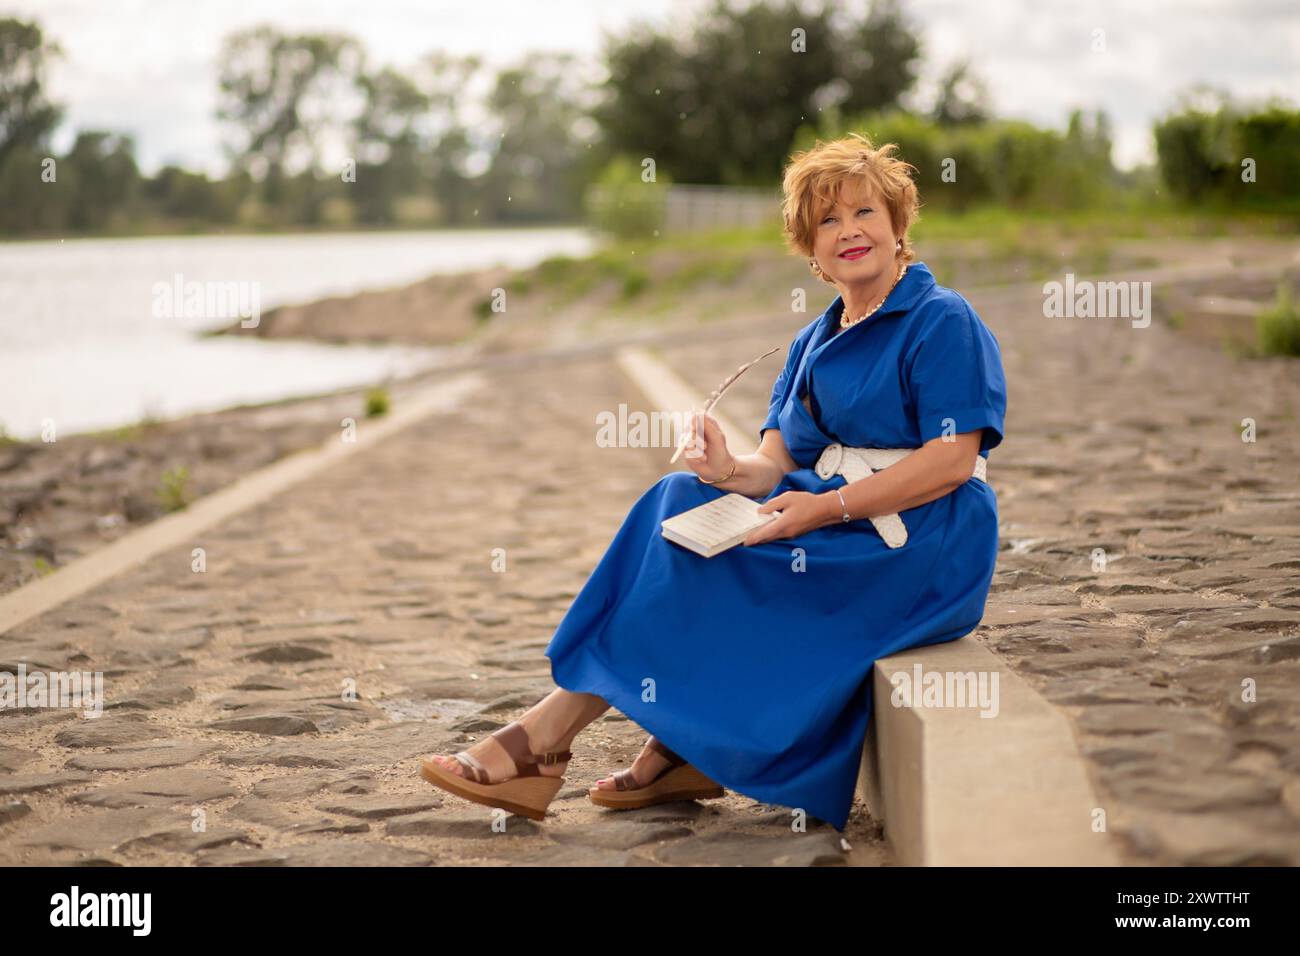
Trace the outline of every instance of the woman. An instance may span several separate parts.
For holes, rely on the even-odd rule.
[[[760,801],[799,808],[843,831],[852,801],[871,709],[873,661],[904,649],[954,640],[974,630],[982,616],[998,547],[996,495],[982,479],[986,453],[1002,441],[1006,395],[998,342],[963,297],[938,285],[924,264],[915,261],[908,235],[919,205],[909,165],[854,133],[793,156],[785,171],[783,216],[787,242],[839,294],[822,315],[797,332],[775,383],[756,452],[734,456],[715,419],[699,415],[691,427],[690,470],[667,473],[636,501],[605,554],[561,622],[546,651],[558,688],[519,719],[459,755],[437,755],[423,767],[427,780],[472,800],[540,818],[556,792],[576,733],[612,705],[654,735],[629,769],[598,781],[589,793],[596,804],[619,807],[720,795],[723,785]],[[764,501],[760,511],[780,513],[737,547],[707,560],[661,537],[660,521],[730,491]]]

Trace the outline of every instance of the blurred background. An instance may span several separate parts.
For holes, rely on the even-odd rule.
[[[594,224],[585,201],[597,185],[617,186],[650,155],[663,183],[771,189],[791,148],[809,137],[862,128],[905,147],[932,209],[1083,210],[1253,209],[1294,212],[1300,159],[1295,108],[1300,20],[1293,4],[1277,2],[1120,3],[971,5],[941,0],[867,3],[573,2],[464,5],[387,0],[231,4],[161,0],[12,0],[4,5],[1,169],[6,235],[133,234],[251,230]],[[46,156],[68,165],[66,187],[42,196],[24,171]],[[955,157],[971,176],[959,191],[931,189],[941,156]],[[1242,190],[1234,156],[1255,156],[1262,173],[1254,189]],[[340,177],[346,162],[355,162],[355,183]]]
[[[914,237],[940,282],[960,289],[1196,261],[1218,237],[1245,263],[1255,241],[1286,242],[1300,224],[1300,114],[1296,102],[1300,15],[1290,3],[974,4],[929,0],[840,3],[708,0],[461,4],[384,0],[231,4],[207,0],[9,0],[0,7],[0,441],[23,447],[67,435],[129,436],[190,414],[281,402],[261,427],[302,425],[291,399],[364,388],[380,409],[393,382],[486,354],[561,349],[649,328],[689,327],[739,316],[789,313],[791,287],[811,287],[814,313],[834,297],[780,241],[779,176],[791,152],[852,130],[895,144],[915,168],[924,207]],[[1156,317],[1191,338],[1240,356],[1300,353],[1293,266],[1273,274],[1159,288]],[[271,458],[310,438],[309,433],[260,452]]]

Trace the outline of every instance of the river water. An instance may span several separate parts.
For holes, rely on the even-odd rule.
[[[160,418],[317,393],[411,375],[439,363],[446,350],[405,346],[333,345],[238,336],[203,337],[197,334],[251,313],[232,295],[223,314],[173,301],[162,287],[241,290],[245,306],[255,304],[262,313],[275,306],[412,282],[430,275],[506,265],[524,268],[554,254],[584,255],[595,247],[594,237],[576,227],[541,229],[87,239],[0,243],[0,426],[12,437],[37,438],[52,423],[56,436],[132,423],[147,415]]]

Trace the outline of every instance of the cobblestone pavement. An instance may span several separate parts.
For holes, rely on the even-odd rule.
[[[990,482],[999,494],[1001,553],[987,612],[975,636],[1070,715],[1111,832],[1120,836],[1128,864],[1300,865],[1300,426],[1300,360],[1242,360],[1189,340],[1156,321],[1144,329],[1117,318],[1044,318],[1041,287],[967,296],[1000,340],[1010,391],[1005,443],[990,454]],[[705,350],[686,343],[661,352],[695,387],[708,391],[738,364],[779,343],[784,348],[767,363],[783,360],[791,335],[833,300],[833,290],[780,332],[763,322]],[[739,453],[753,450],[777,365],[768,364],[763,374],[742,377],[718,411],[754,429],[730,446]],[[1254,420],[1254,442],[1243,441],[1243,419]],[[1300,259],[1293,244],[1278,261]]]
[[[877,825],[856,805],[845,853],[831,827],[810,820],[807,833],[791,833],[789,811],[740,796],[617,814],[590,806],[584,791],[597,777],[629,764],[646,735],[613,710],[579,736],[567,781],[544,824],[510,816],[504,833],[491,828],[493,812],[434,790],[416,774],[421,755],[462,747],[515,717],[553,687],[542,649],[633,500],[668,468],[663,449],[597,448],[595,413],[645,405],[607,357],[597,353],[561,365],[522,362],[492,372],[492,386],[455,415],[429,420],[203,535],[208,571],[191,571],[191,547],[178,548],[0,637],[0,669],[104,671],[106,713],[92,722],[66,710],[0,711],[0,863],[333,864],[889,864]],[[1112,831],[1122,836],[1130,864],[1300,863],[1300,515],[1297,363],[1232,359],[1154,323],[1143,330],[1117,319],[1044,319],[1040,290],[1023,288],[969,295],[1002,344],[1011,393],[1006,442],[991,455],[990,480],[998,492],[1004,541],[985,622],[975,635],[1070,715]],[[809,316],[716,325],[662,349],[689,382],[706,391],[742,361],[790,338]],[[752,428],[733,447],[751,450],[776,369],[771,358],[727,395],[722,412]],[[493,548],[505,548],[507,572],[492,571]],[[1254,420],[1255,442],[1242,442],[1244,418]]]
[[[889,863],[878,825],[857,805],[844,836],[817,820],[795,833],[790,812],[731,792],[723,799],[617,812],[591,806],[585,791],[597,778],[629,765],[647,735],[613,709],[578,736],[565,785],[543,823],[507,815],[504,833],[492,825],[497,812],[436,790],[417,775],[421,756],[459,749],[516,717],[554,687],[542,649],[636,497],[670,467],[660,449],[597,447],[596,413],[633,399],[630,385],[606,355],[560,365],[504,368],[457,414],[424,421],[202,536],[208,570],[191,571],[191,545],[175,549],[0,637],[0,670],[103,671],[107,704],[96,720],[65,709],[0,710],[0,863],[228,865],[696,865],[701,864],[880,865]],[[505,549],[506,572],[491,569],[496,548]]]

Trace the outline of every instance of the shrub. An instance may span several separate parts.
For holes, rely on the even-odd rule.
[[[622,275],[622,295],[624,299],[630,299],[639,295],[649,285],[649,276],[641,269],[629,269]]]
[[[189,501],[187,485],[189,479],[188,470],[181,465],[167,470],[163,474],[157,492],[158,499],[162,508],[169,513],[186,508]]]
[[[641,166],[631,158],[619,155],[609,162],[583,199],[589,221],[596,228],[621,238],[639,238],[652,236],[663,227],[668,179],[664,174],[657,173],[655,182],[644,182],[641,177]]]
[[[1296,308],[1289,285],[1285,281],[1278,283],[1275,304],[1256,316],[1256,347],[1259,352],[1266,355],[1300,356],[1300,314]]]
[[[369,389],[365,395],[365,413],[367,417],[374,417],[386,414],[389,410],[391,402],[388,390],[380,385]]]

